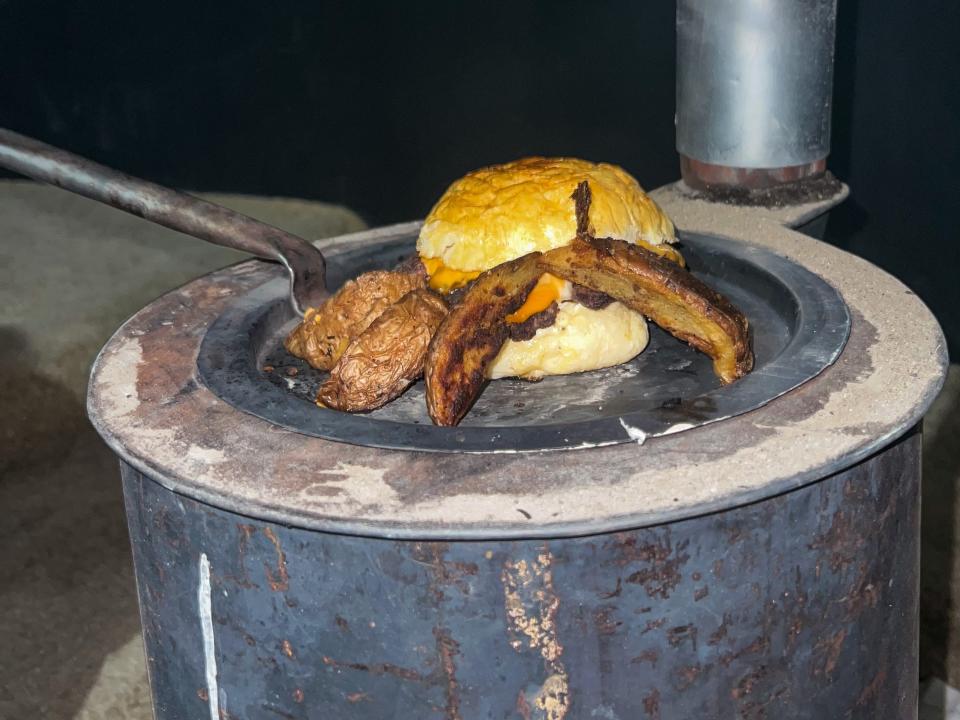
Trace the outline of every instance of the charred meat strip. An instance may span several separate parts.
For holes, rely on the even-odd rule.
[[[430,344],[425,369],[427,411],[436,425],[455,426],[470,408],[482,389],[487,368],[496,357],[508,336],[508,325],[505,318],[521,306],[543,272],[539,264],[540,253],[534,252],[490,269],[479,276],[441,324]]]
[[[426,289],[417,289],[408,293],[396,303],[387,308],[366,330],[351,342],[319,390],[317,400],[319,405],[343,411],[358,412],[373,410],[396,398],[415,380],[421,376],[430,340],[447,313],[447,306],[439,296]]]
[[[713,358],[714,370],[723,383],[730,383],[747,373],[753,364],[747,319],[730,301],[678,265],[643,248],[617,239],[579,236],[571,245],[549,251],[540,258],[539,264],[544,271],[610,296],[646,316],[668,332]]]

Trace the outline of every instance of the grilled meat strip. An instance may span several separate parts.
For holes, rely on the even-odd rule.
[[[746,374],[754,366],[746,317],[723,296],[674,263],[643,248],[617,239],[580,236],[569,246],[549,251],[540,258],[539,264],[544,271],[608,295],[646,316],[668,332],[713,358],[714,370],[723,383],[730,383]]]
[[[479,394],[485,381],[485,371],[498,354],[509,333],[506,317],[521,306],[543,272],[538,263],[540,253],[534,252],[490,269],[479,276],[441,324],[430,344],[425,367],[426,399],[428,412],[436,425],[455,426],[467,412]]]
[[[540,265],[546,271],[610,296],[646,316],[668,332],[713,358],[714,370],[724,384],[737,380],[752,369],[754,362],[747,319],[728,299],[695,277],[668,255],[660,255],[643,247],[612,238],[593,238],[587,230],[591,195],[589,185],[582,181],[572,195],[577,221],[577,238],[568,246],[553,250],[541,256]]]

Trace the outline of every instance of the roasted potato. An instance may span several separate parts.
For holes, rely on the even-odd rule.
[[[468,411],[484,384],[486,367],[495,359],[507,337],[508,330],[505,318],[519,308],[543,273],[538,264],[540,253],[534,252],[490,269],[479,276],[441,324],[430,344],[425,367],[426,397],[428,413],[436,425],[455,426]]]
[[[426,289],[417,289],[408,293],[396,303],[387,308],[368,328],[350,343],[319,390],[317,400],[318,405],[349,412],[359,412],[373,410],[396,398],[415,380],[422,374],[426,355],[431,338],[447,314],[447,306],[439,296]]]
[[[308,309],[302,321],[286,338],[284,345],[291,354],[304,359],[313,367],[322,370],[330,370],[337,362],[352,340],[360,335],[388,308],[409,292],[426,287],[426,274],[419,272],[385,271],[372,271],[360,275],[354,280],[349,281],[321,307]]]
[[[537,260],[541,270],[608,295],[646,316],[668,332],[713,358],[714,371],[724,383],[730,383],[752,370],[753,362],[747,319],[730,301],[678,265],[641,247],[620,240],[608,238],[597,239],[580,234],[571,245],[549,251]]]

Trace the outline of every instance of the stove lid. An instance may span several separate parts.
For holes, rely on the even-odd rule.
[[[427,414],[422,380],[382,408],[369,413],[351,414],[316,406],[316,390],[327,374],[288,354],[282,340],[297,321],[286,300],[287,286],[280,278],[236,299],[206,332],[197,359],[200,380],[211,391],[236,408],[292,431],[339,442],[378,448],[453,453],[510,453],[586,449],[631,442],[686,431],[751,411],[810,380],[837,359],[849,335],[850,317],[843,299],[835,289],[804,267],[771,251],[716,236],[680,232],[680,248],[692,272],[733,301],[749,319],[755,357],[754,371],[735,383],[723,387],[713,372],[710,358],[651,324],[648,348],[631,362],[602,370],[547,378],[535,383],[514,379],[491,380],[458,428],[433,426]],[[382,244],[351,247],[330,260],[328,283],[333,288],[370,269],[388,269],[415,252],[416,232]]]

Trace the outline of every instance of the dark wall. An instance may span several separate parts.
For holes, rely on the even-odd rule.
[[[932,1],[839,0],[832,154],[829,163],[834,172],[851,185],[851,199],[831,215],[827,237],[831,242],[869,259],[902,279],[928,303],[946,332],[953,361],[960,361],[960,128],[960,3]]]
[[[530,154],[565,154],[618,162],[652,188],[678,175],[673,139],[674,87],[674,5],[670,2],[514,2],[494,8],[471,3],[167,2],[0,0],[0,123],[149,179],[180,187],[308,197],[346,203],[374,224],[422,216],[450,180],[477,166]],[[830,219],[829,239],[890,269],[918,291],[937,312],[958,353],[960,338],[960,294],[957,222],[960,52],[953,36],[960,27],[960,9],[954,3],[840,0],[832,169],[853,188],[853,199]]]

